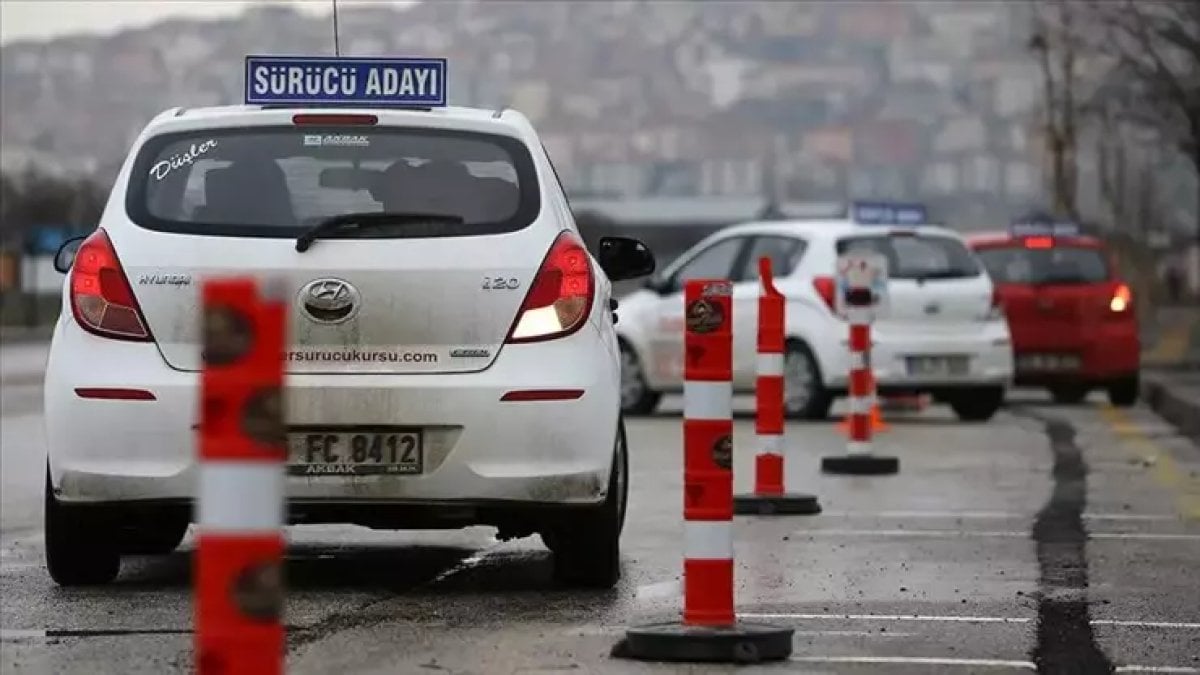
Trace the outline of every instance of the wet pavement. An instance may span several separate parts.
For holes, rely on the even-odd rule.
[[[789,425],[788,489],[816,493],[824,510],[821,515],[736,518],[737,606],[741,617],[795,628],[794,657],[785,663],[739,668],[739,672],[839,673],[1116,672],[1200,673],[1200,448],[1144,408],[1112,410],[1097,396],[1082,406],[1054,406],[1038,393],[1015,392],[1011,407],[987,424],[961,424],[944,407],[887,416],[891,428],[877,438],[876,451],[900,457],[902,471],[896,476],[861,478],[821,476],[819,457],[842,452],[844,440],[833,423]],[[629,518],[623,540],[624,578],[613,592],[570,592],[553,586],[548,555],[536,538],[497,543],[489,529],[410,533],[327,526],[289,528],[288,673],[731,673],[732,667],[645,664],[611,659],[608,652],[630,625],[675,618],[681,605],[681,429],[678,400],[668,400],[666,413],[628,421],[632,470]],[[9,673],[169,673],[191,669],[190,540],[172,557],[128,559],[117,582],[108,588],[63,590],[54,586],[41,566],[40,499],[44,455],[36,369],[11,366],[23,359],[36,366],[37,348],[18,354],[5,347],[0,445],[3,508],[0,512],[0,672]],[[745,414],[737,422],[735,478],[739,491],[752,485],[752,420]]]

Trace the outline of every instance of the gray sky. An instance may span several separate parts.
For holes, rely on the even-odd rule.
[[[20,39],[46,39],[74,33],[111,33],[127,28],[144,26],[163,19],[188,17],[203,18],[217,18],[237,15],[248,5],[283,4],[316,14],[329,13],[332,0],[0,0],[0,44]],[[338,0],[339,8],[344,9],[357,5],[410,4],[411,0]]]

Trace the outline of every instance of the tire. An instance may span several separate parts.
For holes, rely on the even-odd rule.
[[[1138,402],[1140,385],[1138,376],[1134,375],[1116,381],[1110,384],[1107,391],[1109,400],[1112,405],[1118,407],[1131,407]]]
[[[108,584],[118,576],[120,568],[120,556],[112,526],[92,508],[65,506],[54,497],[48,466],[45,484],[44,508],[45,561],[48,572],[57,585],[66,587]]]
[[[561,584],[574,588],[610,589],[620,580],[620,550],[619,541],[625,520],[628,495],[628,455],[623,420],[619,420],[613,466],[610,476],[607,497],[603,504],[582,514],[573,516],[550,532],[542,534],[543,540],[554,554],[554,578]]]
[[[1058,385],[1049,388],[1053,401],[1058,404],[1071,405],[1078,404],[1085,400],[1089,392],[1088,388],[1080,385]]]
[[[949,398],[950,406],[961,421],[970,422],[984,422],[991,419],[1003,404],[1005,392],[1004,387],[981,387],[954,393]]]
[[[651,389],[646,381],[642,365],[635,351],[623,340],[619,340],[621,356],[621,412],[626,415],[635,416],[650,415],[656,410],[662,397],[661,393]]]
[[[122,528],[118,536],[120,553],[131,555],[163,555],[171,553],[179,546],[187,532],[188,524],[187,519],[161,519]]]
[[[786,343],[784,358],[784,414],[787,419],[820,420],[827,419],[833,403],[833,398],[824,386],[819,365],[808,346],[797,340],[790,340]]]

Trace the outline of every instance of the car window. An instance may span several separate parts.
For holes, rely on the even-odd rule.
[[[1111,277],[1108,262],[1102,252],[1093,248],[1070,246],[1056,246],[1052,248],[1034,249],[1018,246],[985,247],[976,253],[992,278],[998,283],[1035,284],[1060,283],[1097,283],[1106,281]]]
[[[351,212],[426,213],[461,217],[462,225],[441,221],[398,226],[380,233],[373,229],[367,235],[351,228],[335,236],[439,236],[501,233],[519,230],[532,223],[540,209],[538,182],[531,155],[520,140],[490,134],[397,127],[373,127],[353,130],[309,127],[259,127],[193,131],[154,138],[139,151],[127,192],[127,209],[134,223],[153,230],[210,235],[293,237],[322,219]]]
[[[981,269],[975,258],[963,243],[955,238],[937,235],[872,235],[843,238],[836,244],[839,255],[851,250],[862,249],[879,253],[887,258],[889,279],[950,279],[975,277],[981,275]]]
[[[729,279],[735,262],[746,241],[742,236],[719,241],[699,253],[673,273],[671,280],[671,287],[675,290],[680,290],[688,279]]]
[[[765,256],[771,259],[773,275],[777,277],[787,276],[792,272],[802,255],[805,248],[805,241],[796,238],[780,236],[759,236],[754,238],[738,273],[733,278],[738,281],[755,281],[759,279],[759,259]]]

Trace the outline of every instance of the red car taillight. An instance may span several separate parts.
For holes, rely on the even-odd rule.
[[[586,321],[591,311],[595,284],[589,255],[582,243],[571,233],[563,232],[556,239],[537,274],[507,339],[508,343],[532,342],[564,337],[577,331]]]
[[[1109,309],[1113,312],[1118,314],[1128,312],[1132,308],[1133,300],[1132,292],[1128,285],[1121,283],[1117,285],[1109,302]]]
[[[820,276],[814,278],[812,283],[816,291],[831,311],[835,311],[836,297],[835,298],[836,288],[836,283],[833,277]]]
[[[108,338],[136,341],[149,341],[151,337],[142,313],[106,232],[102,229],[98,229],[80,245],[72,264],[70,283],[70,305],[76,322],[87,331]]]

